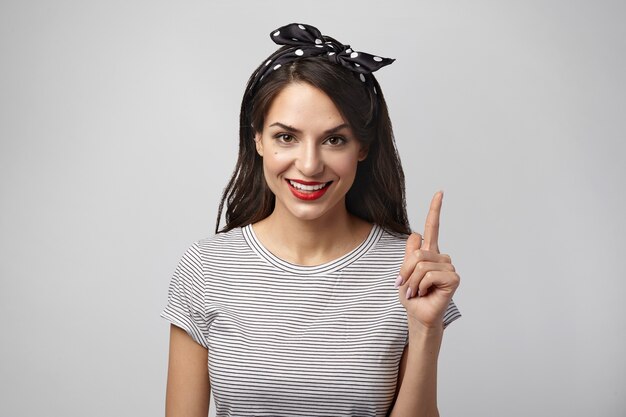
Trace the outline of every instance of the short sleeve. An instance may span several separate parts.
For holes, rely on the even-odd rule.
[[[167,305],[160,315],[164,319],[186,331],[194,341],[208,349],[208,323],[206,310],[204,306],[205,284],[201,254],[196,242],[184,253],[174,273],[169,286]]]
[[[454,302],[455,301],[451,300],[444,314],[443,321],[443,327],[444,329],[451,323],[457,319],[461,317],[461,314]]]

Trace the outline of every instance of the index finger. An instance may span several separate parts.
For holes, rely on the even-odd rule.
[[[427,217],[424,232],[424,242],[421,249],[432,251],[439,253],[438,241],[441,206],[442,208],[443,191],[438,191],[433,197]]]

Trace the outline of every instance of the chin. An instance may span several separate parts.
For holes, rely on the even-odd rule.
[[[290,214],[295,218],[302,221],[314,221],[326,218],[335,218],[333,219],[341,218],[341,214],[343,211],[343,202],[339,202],[333,206],[329,206],[328,204],[315,204],[305,203],[301,205],[299,204],[289,207],[285,207]]]
[[[327,213],[324,211],[316,210],[305,209],[301,210],[289,210],[292,216],[297,219],[303,221],[314,221],[324,217]]]

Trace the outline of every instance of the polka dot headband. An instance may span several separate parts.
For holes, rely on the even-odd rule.
[[[301,58],[314,57],[324,57],[331,62],[342,66],[358,74],[361,81],[371,85],[375,94],[377,89],[368,81],[368,75],[377,70],[395,61],[394,59],[381,57],[358,51],[353,51],[349,45],[345,45],[330,37],[322,35],[318,29],[311,25],[291,23],[271,32],[270,37],[276,44],[288,46],[288,48],[279,50],[265,62],[253,76],[253,81],[250,86],[252,90],[268,74],[284,65]]]

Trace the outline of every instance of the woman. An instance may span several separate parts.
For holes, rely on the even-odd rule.
[[[214,237],[197,241],[185,252],[171,282],[168,305],[161,315],[172,323],[166,406],[167,416],[207,416],[210,393],[212,389],[218,416],[240,415],[427,416],[438,415],[436,400],[436,366],[444,326],[460,316],[451,298],[460,281],[448,255],[439,254],[437,241],[442,192],[434,194],[423,237],[410,231],[405,208],[404,180],[383,95],[372,72],[394,61],[355,51],[308,25],[290,24],[271,33],[272,40],[284,46],[259,66],[249,81],[241,108],[240,150],[236,169],[223,194]],[[226,205],[226,226],[219,230],[222,208]]]

